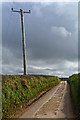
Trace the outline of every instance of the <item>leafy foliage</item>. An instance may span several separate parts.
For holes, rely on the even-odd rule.
[[[72,94],[76,107],[79,112],[80,112],[80,72],[79,74],[75,74],[69,77],[68,82],[69,82],[71,86]]]
[[[39,92],[45,91],[45,90],[50,88],[59,83],[60,81],[58,77],[44,76],[32,76],[26,75],[28,76],[18,75],[20,76],[16,75],[17,76],[13,75],[8,75],[10,76],[2,76],[2,109],[3,117],[10,117],[11,114],[13,114],[13,112],[17,110],[21,107],[31,99],[35,97],[41,93]]]

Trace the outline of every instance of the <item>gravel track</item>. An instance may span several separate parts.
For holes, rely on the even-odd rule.
[[[35,113],[34,118],[74,118],[75,117],[74,114],[71,101],[70,94],[70,89],[68,84],[65,80],[64,82],[61,82],[61,86],[59,87],[58,88],[53,97],[50,98],[39,110]]]
[[[65,81],[63,81],[54,89],[53,89],[50,91],[39,100],[31,106],[30,107],[20,118],[75,118],[74,110],[71,97],[70,94],[70,88],[69,84]]]

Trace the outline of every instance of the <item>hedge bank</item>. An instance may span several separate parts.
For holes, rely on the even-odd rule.
[[[79,74],[75,74],[69,77],[68,82],[69,82],[71,87],[72,95],[76,108],[79,114],[80,112],[80,72]]]
[[[15,111],[23,106],[33,98],[39,95],[41,92],[51,88],[56,85],[60,82],[60,79],[58,77],[52,76],[37,76],[25,75],[27,76],[21,75],[3,75],[2,78],[2,114],[3,118],[7,117],[9,118],[14,112]]]

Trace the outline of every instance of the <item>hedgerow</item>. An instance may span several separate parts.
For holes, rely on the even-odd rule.
[[[58,77],[50,76],[28,76],[30,75],[25,76],[21,75],[23,76],[19,75],[20,76],[16,75],[5,75],[7,76],[2,76],[2,114],[3,118],[10,118],[12,114],[27,103],[30,102],[28,101],[40,94],[41,92],[51,88],[52,87],[58,84],[60,81]]]
[[[75,74],[69,77],[68,82],[70,83],[71,87],[72,94],[75,104],[76,108],[79,114],[80,112],[80,72],[79,74]]]

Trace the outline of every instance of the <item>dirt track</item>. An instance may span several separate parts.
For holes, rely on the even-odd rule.
[[[73,105],[71,99],[70,92],[70,88],[69,84],[65,81],[66,82],[61,82],[58,86],[54,88],[45,95],[38,101],[28,108],[27,111],[19,118],[74,118],[75,116],[73,108]]]

